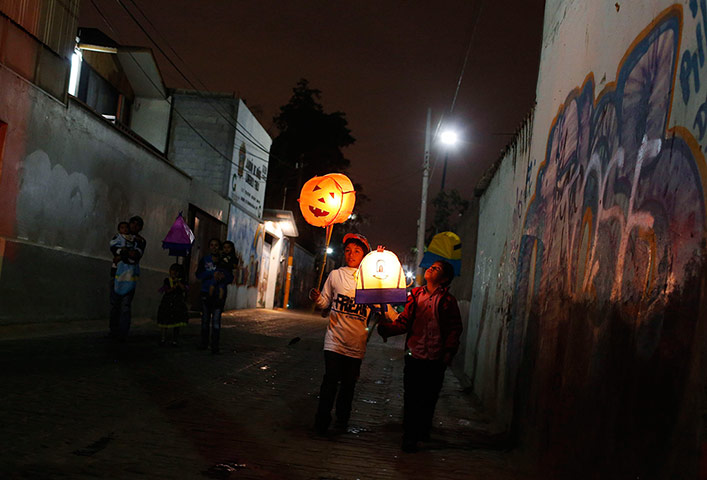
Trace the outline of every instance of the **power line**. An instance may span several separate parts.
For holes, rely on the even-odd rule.
[[[204,89],[208,90],[208,86],[204,83],[194,71],[190,69],[188,64],[172,46],[164,35],[160,32],[151,20],[134,0],[128,0],[140,13],[152,28],[162,39],[167,46],[182,63],[187,69],[191,70],[191,74]],[[206,99],[210,106],[232,126],[236,127],[236,130],[238,125],[244,126],[238,120],[228,113],[219,110],[217,106],[212,103],[208,97]],[[269,154],[269,150],[266,150],[252,134],[246,130],[242,134],[251,136],[250,140],[262,150]],[[181,76],[194,87],[185,74],[178,70]],[[151,42],[159,49],[157,43],[148,35]],[[232,125],[228,121],[229,118],[236,122],[236,125]],[[160,50],[167,59],[169,59],[164,52]],[[140,26],[136,19],[133,20]],[[198,89],[194,88],[197,93],[199,93]],[[175,67],[174,63],[170,62]]]
[[[125,11],[145,35],[182,77],[196,92],[201,98],[203,96],[197,87],[176,64],[162,48],[121,0],[115,0]],[[269,149],[267,149],[255,139],[249,132],[239,129],[239,125],[243,127],[236,119],[230,118],[236,122],[233,125],[230,121],[223,113],[212,105],[207,98],[207,102],[214,110],[218,114],[232,126],[243,135],[252,137],[250,141],[265,153],[270,154]],[[142,15],[147,18],[143,12],[138,8]]]
[[[229,158],[214,145],[193,125],[185,117],[174,105],[172,102],[165,97],[164,100],[170,104],[173,110],[208,146],[231,165],[237,168],[239,166]],[[149,82],[159,91],[159,87],[136,60],[132,52],[127,52],[135,62],[136,66],[141,70]],[[100,9],[99,9],[94,0],[91,0],[91,2],[110,30],[117,35],[116,31]],[[251,153],[253,157],[268,163],[270,161]]]
[[[475,19],[473,24],[469,42],[465,55],[461,70],[458,79],[457,84],[450,108],[450,116],[452,112],[453,112],[458,94],[463,78],[475,35],[477,26],[485,5],[485,0],[481,0],[479,11]]]
[[[478,12],[473,22],[469,42],[465,54],[461,70],[457,82],[454,94],[451,103],[449,111],[450,116],[452,115],[461,85],[472,47],[477,28],[478,23],[483,11],[485,4],[485,0],[481,0]],[[435,153],[429,178],[430,180],[432,179],[439,159],[439,154]],[[433,138],[436,138],[437,135],[441,126],[444,115],[442,115],[438,123],[434,133]]]

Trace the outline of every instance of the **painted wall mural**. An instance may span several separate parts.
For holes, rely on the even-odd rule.
[[[258,281],[263,245],[263,238],[264,226],[246,213],[231,205],[229,218],[227,239],[234,242],[237,260],[236,265],[236,271],[233,284],[228,291],[227,308],[252,308],[256,307]]]
[[[664,457],[682,416],[699,313],[700,282],[705,260],[706,209],[704,187],[707,179],[704,156],[698,142],[685,126],[669,126],[673,101],[687,101],[685,63],[705,61],[702,43],[697,55],[687,54],[678,68],[683,9],[677,5],[664,11],[634,41],[619,64],[615,81],[597,93],[592,74],[566,98],[550,128],[544,161],[539,165],[533,195],[525,212],[506,349],[508,393],[524,399],[519,414],[541,431],[541,444],[582,428],[587,437],[581,446],[557,446],[561,450],[576,448],[575,458],[618,465],[639,465],[639,458],[629,458],[628,448],[642,459]],[[683,94],[673,96],[678,71]],[[639,468],[646,471],[662,466],[648,461]],[[698,76],[690,74],[695,92],[699,90]],[[691,13],[696,16],[698,1],[690,1]],[[700,11],[705,15],[705,0],[699,0]],[[703,131],[697,119],[693,128]]]

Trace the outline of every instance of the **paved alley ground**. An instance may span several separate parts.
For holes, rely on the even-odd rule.
[[[159,347],[159,333],[153,322],[137,321],[126,344],[111,343],[97,322],[67,324],[54,329],[0,328],[0,356],[2,363],[0,478],[87,478],[358,479],[519,479],[531,478],[518,467],[513,453],[490,447],[484,432],[484,418],[476,413],[453,374],[449,371],[438,406],[433,440],[415,455],[400,452],[402,409],[402,337],[384,343],[375,333],[371,339],[356,392],[351,424],[346,434],[317,437],[311,429],[323,370],[322,342],[327,321],[322,316],[266,310],[240,310],[225,314],[221,356],[197,349],[199,319],[193,319],[177,347]]]

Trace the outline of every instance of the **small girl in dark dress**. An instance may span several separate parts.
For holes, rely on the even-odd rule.
[[[188,310],[186,302],[186,293],[188,289],[188,285],[183,281],[183,269],[182,265],[176,263],[170,266],[169,273],[169,277],[164,279],[164,284],[159,291],[164,294],[158,309],[157,322],[162,331],[160,344],[164,346],[166,342],[167,330],[172,328],[172,345],[177,345],[179,333],[179,327],[186,326],[188,321]]]

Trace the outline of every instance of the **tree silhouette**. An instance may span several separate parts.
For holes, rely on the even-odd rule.
[[[432,202],[435,211],[432,224],[427,232],[426,239],[427,244],[436,233],[447,231],[454,231],[457,227],[462,216],[469,206],[469,202],[461,197],[460,193],[455,189],[449,190],[441,190]]]
[[[280,107],[280,114],[273,119],[279,133],[272,143],[265,204],[267,208],[293,210],[300,234],[299,243],[306,248],[316,251],[323,236],[323,229],[309,226],[301,217],[297,200],[303,184],[311,177],[334,172],[345,173],[351,162],[342,153],[343,148],[356,142],[348,127],[348,123],[343,112],[326,113],[321,103],[321,91],[310,87],[308,80],[303,78],[298,81],[288,103]]]

